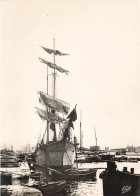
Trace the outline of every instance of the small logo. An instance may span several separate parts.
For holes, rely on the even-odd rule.
[[[122,192],[123,194],[131,191],[131,185],[126,185],[128,186],[124,186],[122,189]]]

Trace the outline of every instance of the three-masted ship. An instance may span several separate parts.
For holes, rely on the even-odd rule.
[[[39,58],[40,62],[44,63],[47,67],[47,93],[42,92],[38,91],[39,97],[39,101],[45,108],[46,109],[36,108],[36,110],[41,119],[46,121],[47,122],[46,129],[43,137],[41,141],[37,146],[35,152],[35,160],[36,164],[44,167],[59,168],[69,168],[73,165],[75,157],[75,146],[74,141],[71,140],[70,135],[70,131],[74,128],[73,123],[77,118],[76,109],[76,105],[75,107],[69,115],[68,114],[69,112],[69,104],[57,98],[56,97],[56,72],[59,71],[59,72],[68,74],[70,72],[56,65],[55,61],[55,57],[56,55],[61,56],[69,55],[64,53],[63,53],[58,50],[55,50],[55,39],[54,41],[54,49],[50,49],[45,47],[42,47],[46,52],[53,55],[54,62],[52,63],[48,61],[41,58]],[[48,90],[48,68],[53,70],[53,96],[49,95]],[[58,138],[56,134],[56,126],[59,127],[59,136],[62,136]],[[53,138],[50,142],[50,130],[53,134]],[[45,143],[44,141],[45,133],[46,133],[47,138]],[[66,115],[68,115],[66,118],[63,117]]]

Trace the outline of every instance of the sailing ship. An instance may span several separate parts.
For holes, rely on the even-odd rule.
[[[45,108],[44,110],[40,108],[36,108],[36,110],[41,119],[46,121],[47,123],[46,129],[41,142],[37,145],[35,152],[35,159],[36,165],[53,168],[71,168],[74,162],[75,156],[75,145],[74,141],[72,141],[70,137],[70,133],[71,129],[74,129],[73,122],[77,119],[76,106],[69,114],[69,104],[57,98],[56,97],[56,78],[57,74],[56,72],[58,71],[62,73],[66,73],[68,75],[69,71],[66,70],[56,65],[55,60],[56,55],[61,56],[69,55],[68,54],[60,52],[59,50],[55,50],[55,38],[54,40],[54,48],[52,49],[40,46],[44,50],[49,54],[53,54],[53,58],[54,62],[52,63],[48,61],[41,58],[39,58],[40,62],[45,64],[46,66],[47,64],[47,93],[42,92],[40,91],[38,92],[39,96],[39,101]],[[53,71],[53,96],[49,95],[48,90],[48,68]],[[59,134],[60,138],[57,137],[56,132],[56,125],[59,126]],[[51,142],[50,139],[50,131],[52,132],[54,136]],[[47,136],[46,142],[44,142],[45,133]],[[64,118],[65,115],[68,115],[67,118]]]

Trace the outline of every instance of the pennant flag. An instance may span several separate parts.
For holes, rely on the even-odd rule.
[[[69,120],[74,122],[76,119],[77,121],[77,117],[76,108],[77,104],[76,104],[74,109],[72,111],[68,116],[67,119],[71,119]]]
[[[58,50],[54,50],[47,48],[46,48],[42,46],[41,46],[44,50],[50,54],[55,53],[53,54],[61,56],[68,55],[70,54],[63,53]]]
[[[60,72],[62,73],[66,73],[68,76],[69,71],[66,70],[58,66],[57,65],[47,61],[41,58],[39,58],[40,62],[47,64],[50,68],[56,69]]]
[[[55,110],[64,114],[68,114],[69,110],[69,104],[65,102],[55,98],[42,92],[38,92],[40,96],[39,101],[42,105],[43,105],[50,108],[51,109]]]

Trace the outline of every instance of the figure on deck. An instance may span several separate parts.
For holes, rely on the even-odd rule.
[[[53,141],[56,141],[57,140],[56,135],[56,128],[55,123],[51,123],[50,125],[50,129],[54,132]],[[55,110],[51,110],[51,113],[55,114]]]

